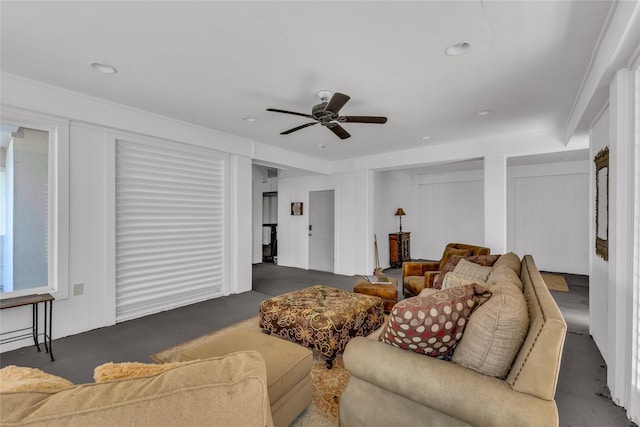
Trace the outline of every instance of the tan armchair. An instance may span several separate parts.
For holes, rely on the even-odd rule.
[[[403,293],[405,298],[418,295],[423,289],[433,287],[433,283],[436,275],[438,275],[450,257],[456,255],[465,256],[486,255],[490,254],[490,248],[458,243],[449,243],[445,248],[441,260],[437,261],[412,261],[403,263],[402,271]]]

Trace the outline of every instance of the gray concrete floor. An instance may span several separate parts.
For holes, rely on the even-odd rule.
[[[93,382],[93,369],[102,363],[129,361],[151,363],[150,354],[256,315],[259,302],[270,297],[317,284],[321,284],[352,291],[355,277],[285,267],[264,263],[253,266],[253,291],[211,300],[121,323],[53,341],[53,348],[56,361],[51,362],[44,352],[39,353],[31,346],[0,354],[0,366],[15,365],[34,367],[77,383]],[[588,426],[636,426],[627,419],[625,410],[612,402],[606,384],[606,365],[589,333],[588,294],[588,276],[565,275],[571,292],[552,292],[567,321],[568,327],[556,396],[561,426],[573,427]],[[386,270],[386,274],[400,279],[400,269]]]

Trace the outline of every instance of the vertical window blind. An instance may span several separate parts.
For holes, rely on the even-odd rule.
[[[214,150],[178,143],[162,141],[135,142],[118,140],[116,144],[116,318],[118,322],[185,305],[222,295],[225,273],[224,236],[225,214],[225,177],[226,157]]]

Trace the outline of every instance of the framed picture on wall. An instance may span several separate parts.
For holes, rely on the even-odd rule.
[[[298,216],[303,215],[303,203],[301,202],[292,202],[291,205],[291,215],[293,215]]]
[[[595,218],[596,231],[595,236],[596,238],[595,247],[597,255],[606,261],[608,260],[609,203],[609,150],[606,146],[594,158],[595,167],[596,189]]]

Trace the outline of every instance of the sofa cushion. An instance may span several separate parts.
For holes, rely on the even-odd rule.
[[[487,283],[483,281],[476,280],[467,278],[467,277],[459,275],[453,272],[450,272],[445,275],[442,285],[441,289],[447,289],[458,286],[462,286],[476,283],[482,286],[486,287]]]
[[[18,392],[22,391],[41,392],[55,392],[69,388],[75,385],[66,379],[47,373],[35,368],[24,367],[20,367],[13,365],[0,369],[0,392]]]
[[[487,302],[475,310],[470,317],[464,334],[453,354],[453,362],[494,377],[505,378],[527,334],[529,325],[529,319],[526,300],[522,291],[512,284],[506,282],[497,284],[491,287],[492,296]]]
[[[475,264],[483,266],[492,266],[499,259],[500,255],[479,255],[463,256],[455,255],[450,257],[448,261],[444,265],[441,270],[440,276],[436,277],[434,281],[433,287],[438,289],[442,287],[442,284],[447,273],[454,271],[455,268],[461,259],[464,259]]]
[[[419,296],[406,299],[401,301],[394,306],[380,334],[379,340],[396,347],[439,358],[449,359],[457,343],[461,338],[469,316],[475,307],[484,302],[492,294],[485,288],[474,284],[443,290],[431,290]]]
[[[199,425],[214,422],[219,425],[273,425],[267,392],[265,363],[258,353],[246,351],[231,354],[224,357],[184,363],[152,376],[80,385],[55,392],[0,392],[0,425],[27,424],[31,426],[70,425],[87,426],[147,425],[152,426]]]
[[[514,285],[522,291],[523,289],[523,285],[520,279],[517,275],[512,268],[504,264],[494,267],[487,280],[487,286],[490,288],[495,285],[501,283],[510,283]]]
[[[498,268],[502,265],[505,265],[512,269],[519,277],[521,273],[521,262],[519,257],[515,253],[511,252],[500,256],[493,266],[494,268]]]
[[[466,260],[462,259],[457,264],[453,271],[457,276],[471,280],[478,281],[486,282],[493,268],[488,266],[482,266]]]

